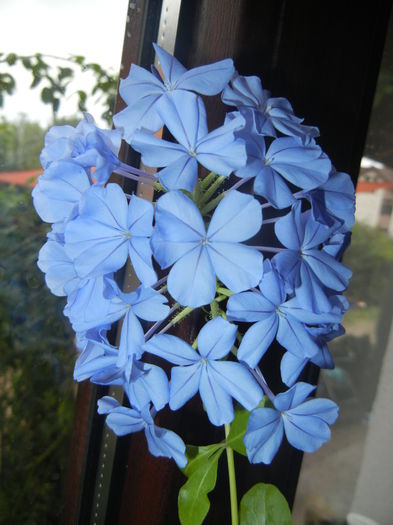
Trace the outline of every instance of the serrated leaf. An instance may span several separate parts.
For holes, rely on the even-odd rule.
[[[257,483],[243,497],[240,504],[240,525],[292,525],[292,519],[290,510],[287,501],[278,488],[271,484]]]
[[[231,424],[229,433],[226,442],[230,447],[238,453],[244,456],[247,456],[246,448],[243,442],[243,438],[247,428],[248,420],[250,416],[250,412],[242,407],[238,406],[235,410],[235,416]],[[266,396],[264,396],[257,408],[260,408],[264,406],[266,401]]]
[[[179,518],[182,525],[201,525],[203,522],[210,508],[210,503],[207,494],[213,490],[216,484],[218,461],[224,449],[222,444],[216,444],[203,447],[187,447],[187,451],[188,463],[183,472],[188,476],[188,481],[180,488],[178,499],[178,504]]]

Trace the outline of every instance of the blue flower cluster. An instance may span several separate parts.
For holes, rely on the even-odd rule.
[[[75,330],[79,353],[74,374],[76,380],[124,387],[127,407],[107,396],[98,403],[99,414],[107,414],[107,424],[118,436],[144,430],[151,454],[173,458],[180,467],[186,466],[185,444],[174,432],[155,426],[154,416],[167,405],[176,411],[198,393],[212,425],[230,424],[234,417],[233,399],[251,413],[244,441],[250,462],[271,463],[285,435],[290,444],[303,451],[314,451],[330,438],[329,426],[337,417],[338,407],[328,399],[309,399],[315,387],[297,380],[308,362],[331,369],[334,365],[326,343],[343,332],[340,322],[348,306],[343,294],[352,272],[340,262],[354,218],[354,188],[347,174],[336,171],[316,140],[318,128],[304,125],[285,98],[271,98],[257,77],[238,76],[230,59],[188,70],[173,57],[155,45],[162,70],[149,72],[133,64],[129,76],[120,82],[120,93],[128,107],[114,116],[115,130],[101,131],[88,114],[76,128],[61,126],[49,130],[41,157],[44,172],[33,191],[34,206],[43,221],[53,224],[37,261],[53,294],[68,297],[64,312]],[[124,193],[120,185],[108,182],[111,172],[153,184],[158,196],[155,203]],[[195,341],[187,342],[166,332],[198,307],[206,320]],[[223,103],[234,107],[219,128],[209,131],[203,97],[221,93]],[[269,352],[279,352],[282,346],[281,377],[288,390],[274,395],[262,373]],[[139,153],[145,165],[159,169],[155,176],[120,162],[117,155],[122,137]],[[116,273],[130,261],[141,284],[134,292],[124,293],[116,283]],[[106,336],[114,321],[121,327],[118,346],[111,345]],[[149,362],[149,355],[158,356],[164,367]],[[164,361],[171,364],[170,378],[165,371]],[[262,398],[270,398],[269,407],[261,407]],[[155,134],[164,126],[165,140]]]

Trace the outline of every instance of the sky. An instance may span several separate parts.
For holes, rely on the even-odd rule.
[[[37,52],[65,57],[71,54],[82,55],[106,68],[112,68],[115,72],[119,71],[127,12],[128,0],[0,0],[0,52],[29,55]],[[39,88],[33,91],[29,88],[32,77],[21,69],[13,67],[9,72],[16,78],[17,91],[14,95],[6,97],[4,107],[0,109],[0,115],[9,120],[17,119],[19,114],[23,113],[27,115],[28,119],[38,121],[45,126],[51,119],[51,109],[43,104],[40,100]],[[75,97],[70,96],[64,101],[59,115],[73,115],[76,110]],[[82,89],[87,88],[92,79],[87,75],[79,75],[78,83]],[[102,112],[101,107],[87,107],[92,112],[99,123],[99,116]],[[5,71],[4,66],[0,65],[1,71]]]

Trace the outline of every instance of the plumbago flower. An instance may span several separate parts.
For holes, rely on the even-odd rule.
[[[143,431],[151,454],[174,459],[190,479],[179,499],[179,506],[195,505],[192,487],[206,477],[204,469],[216,469],[219,456],[225,447],[231,472],[234,468],[231,448],[247,455],[251,463],[270,463],[278,452],[284,435],[291,445],[304,452],[313,452],[331,437],[329,426],[337,419],[338,407],[332,400],[310,398],[316,387],[298,380],[308,362],[325,369],[335,366],[327,343],[344,332],[340,322],[349,305],[343,296],[352,272],[339,260],[348,244],[349,230],[354,220],[354,187],[347,174],[337,171],[316,141],[318,128],[303,125],[285,98],[272,98],[257,77],[242,77],[235,73],[231,59],[187,70],[173,57],[155,45],[162,75],[153,67],[151,73],[133,64],[129,76],[120,82],[120,93],[128,106],[114,117],[115,131],[100,130],[88,114],[77,127],[57,126],[48,131],[41,159],[44,170],[32,193],[38,215],[52,226],[38,257],[38,265],[45,274],[46,284],[55,295],[67,297],[64,312],[75,330],[78,352],[73,378],[105,386],[118,385],[124,390],[125,407],[108,395],[99,400],[98,413],[106,415],[107,424],[118,436]],[[206,447],[189,452],[180,436],[155,424],[156,413],[162,409],[179,410],[198,394],[211,424],[225,427],[225,441]],[[209,131],[203,97],[221,93],[223,102],[236,107],[218,128]],[[152,185],[156,193],[153,203],[135,194],[126,194],[120,185],[107,181],[112,172],[135,181]],[[142,157],[143,164],[160,169],[155,175],[121,162],[117,156],[121,135]],[[166,333],[197,309],[201,328],[196,339]],[[279,352],[283,391],[273,393],[268,383],[271,373],[270,355]],[[141,284],[128,293],[119,287],[122,268],[131,264]],[[117,345],[111,337],[113,324],[119,322]],[[185,509],[180,507],[181,525],[188,525]],[[163,126],[163,138],[153,135]],[[202,177],[202,167],[212,171]]]

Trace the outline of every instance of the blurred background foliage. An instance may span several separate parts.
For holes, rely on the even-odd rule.
[[[71,379],[75,353],[72,332],[62,315],[64,301],[51,295],[46,288],[43,276],[36,266],[37,254],[45,239],[47,228],[36,215],[31,202],[31,188],[4,184],[0,188],[0,275],[0,442],[1,446],[0,505],[0,523],[21,525],[58,523],[61,506],[62,475],[67,466],[68,451],[72,426],[75,387]]]

